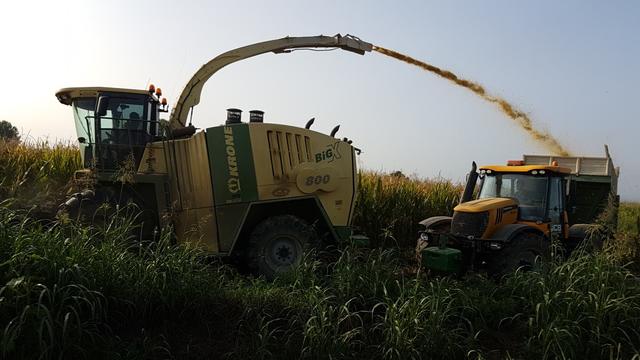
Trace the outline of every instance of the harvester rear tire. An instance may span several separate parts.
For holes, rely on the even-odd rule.
[[[291,270],[300,265],[306,252],[318,249],[321,242],[315,230],[305,221],[295,216],[289,215],[280,215],[267,218],[257,225],[251,234],[248,246],[248,265],[252,271],[269,279],[274,279],[277,275]]]
[[[497,255],[498,257],[493,265],[493,272],[498,275],[505,275],[513,272],[519,269],[526,271],[534,270],[540,267],[541,263],[549,260],[551,256],[551,248],[550,243],[547,237],[531,232],[524,232],[515,236],[507,246]]]

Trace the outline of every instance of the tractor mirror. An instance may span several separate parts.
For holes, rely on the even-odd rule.
[[[109,97],[107,96],[100,96],[98,100],[96,112],[96,116],[100,117],[106,115],[107,108],[109,103]]]

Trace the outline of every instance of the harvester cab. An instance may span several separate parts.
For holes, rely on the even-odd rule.
[[[587,227],[605,207],[611,195],[616,196],[617,172],[607,151],[606,158],[535,156],[525,155],[524,160],[511,160],[504,166],[482,166],[478,169],[474,162],[459,205],[455,207],[452,217],[439,216],[426,219],[419,223],[426,228],[420,235],[417,249],[424,265],[428,268],[444,272],[457,272],[469,269],[485,268],[491,272],[500,273],[514,270],[521,266],[532,267],[537,261],[550,255],[550,242],[557,238],[569,253],[585,238]],[[578,216],[589,212],[590,217]]]
[[[79,146],[83,163],[85,168],[96,168],[101,172],[115,172],[123,162],[129,160],[138,165],[146,146],[150,142],[160,140],[162,132],[159,120],[159,114],[164,108],[159,97],[162,92],[151,85],[148,91],[142,90],[110,88],[101,87],[67,88],[59,90],[56,94],[59,101],[64,104],[72,107]]]
[[[95,219],[94,213],[100,204],[120,205],[132,202],[141,212],[136,218],[140,229],[135,231],[142,240],[155,239],[161,226],[172,225],[177,242],[197,244],[212,254],[231,258],[258,273],[271,277],[300,263],[304,251],[329,243],[352,238],[351,224],[357,190],[356,149],[348,138],[336,138],[337,127],[328,135],[310,129],[310,121],[305,128],[266,122],[262,111],[251,110],[248,122],[242,120],[242,110],[230,108],[223,124],[198,130],[191,124],[192,108],[199,103],[202,89],[207,80],[220,69],[234,62],[265,53],[287,53],[300,48],[326,48],[347,50],[362,55],[372,50],[372,45],[352,36],[337,36],[289,37],[253,44],[223,53],[202,66],[187,83],[171,111],[169,121],[159,120],[159,113],[168,109],[159,89],[135,90],[96,87],[62,89],[56,95],[61,103],[72,106],[85,169],[77,171],[75,179],[89,187],[74,194],[61,206],[63,211],[80,218]]]

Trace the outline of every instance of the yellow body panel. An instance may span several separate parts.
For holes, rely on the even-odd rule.
[[[309,195],[317,195],[327,215],[334,226],[350,226],[350,216],[355,202],[356,182],[354,178],[355,174],[354,151],[351,145],[341,140],[310,130],[291,126],[268,123],[259,123],[250,125],[251,146],[253,153],[259,200],[270,200]]]
[[[148,143],[145,148],[138,170],[138,174],[167,174],[167,160],[164,155],[164,147],[162,142],[157,142],[153,143]]]
[[[349,226],[355,203],[356,181],[356,169],[354,149],[350,144],[322,133],[291,126],[268,123],[251,123],[249,131],[259,201],[264,201],[302,197],[312,195],[317,197],[333,226]],[[137,174],[167,174],[170,185],[171,214],[179,241],[199,243],[212,252],[220,252],[215,208],[209,154],[205,132],[199,132],[188,138],[151,143],[146,146]]]
[[[96,98],[99,93],[107,92],[133,94],[146,95],[150,96],[157,101],[157,97],[152,93],[146,90],[134,89],[113,88],[109,87],[71,87],[58,90],[55,94],[61,104],[71,105],[72,100],[78,98]]]
[[[518,222],[517,217],[518,213],[517,208],[514,201],[510,199],[502,199],[505,200],[511,200],[510,205],[496,202],[497,208],[484,210],[489,211],[489,215],[488,224],[486,229],[482,236],[483,239],[491,238],[494,233],[503,226],[509,224],[513,224]]]
[[[480,166],[480,171],[485,170],[489,170],[497,172],[508,173],[527,173],[534,170],[542,170],[564,174],[571,174],[571,169],[565,167],[544,165],[532,165],[514,166],[492,165]]]
[[[189,242],[198,244],[213,252],[219,252],[217,233],[216,218],[214,208],[210,168],[204,132],[199,132],[189,138],[148,144],[143,155],[139,168],[139,173],[148,174],[148,173],[163,174],[169,172],[172,216],[179,242]]]
[[[489,210],[518,204],[516,200],[508,198],[485,198],[466,202],[458,205],[454,209],[454,211],[473,213],[483,212]]]
[[[524,224],[530,226],[539,230],[547,236],[550,236],[550,224],[545,222],[524,221],[518,220],[517,201],[509,198],[488,198],[484,199],[475,200],[463,203],[455,207],[454,211],[458,212],[475,213],[488,212],[488,221],[487,226],[482,236],[483,239],[490,239],[495,232],[505,225],[512,224]],[[562,215],[565,217],[565,228],[563,232],[565,238],[567,237],[568,231],[566,212]]]

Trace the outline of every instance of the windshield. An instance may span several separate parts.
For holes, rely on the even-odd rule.
[[[72,105],[74,116],[76,130],[82,159],[85,166],[89,166],[88,162],[90,162],[93,157],[93,145],[95,142],[94,124],[95,124],[94,112],[95,108],[95,98],[78,98],[73,101]]]
[[[500,197],[517,199],[519,203],[520,217],[523,220],[541,220],[545,217],[548,177],[537,177],[526,174],[518,174],[508,173],[506,174],[497,174],[485,175],[479,195],[479,199]]]
[[[132,155],[137,165],[140,161],[146,144],[152,140],[153,136],[151,121],[147,120],[150,109],[147,95],[119,94],[107,94],[108,100],[105,114],[99,118],[97,138],[98,146],[97,156],[100,169],[116,169]]]

